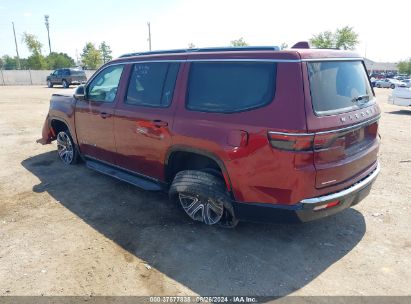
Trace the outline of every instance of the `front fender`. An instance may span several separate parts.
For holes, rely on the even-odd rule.
[[[58,94],[53,94],[50,101],[49,113],[48,113],[42,128],[42,138],[36,141],[39,143],[44,144],[49,144],[54,140],[56,136],[56,132],[53,128],[51,124],[53,120],[58,120],[65,124],[68,128],[76,145],[77,143],[77,138],[75,130],[74,117],[76,100],[71,96],[64,95]]]

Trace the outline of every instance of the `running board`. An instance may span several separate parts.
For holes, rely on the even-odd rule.
[[[161,191],[164,189],[160,183],[150,180],[146,178],[135,175],[114,167],[95,161],[87,160],[86,162],[86,166],[91,169],[96,171],[110,176],[138,187],[150,191]]]

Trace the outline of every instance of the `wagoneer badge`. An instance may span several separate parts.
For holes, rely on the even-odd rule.
[[[346,122],[347,119],[351,121],[352,121],[361,117],[369,116],[377,111],[373,108],[369,109],[368,109],[365,111],[351,115],[350,115],[343,117],[340,118],[341,122]]]

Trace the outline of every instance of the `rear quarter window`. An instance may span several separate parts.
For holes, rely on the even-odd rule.
[[[82,70],[70,70],[71,75],[74,76],[85,76],[85,72]]]
[[[229,113],[249,110],[264,106],[270,103],[275,95],[276,81],[276,63],[270,62],[193,62],[190,67],[186,107],[190,110],[208,112]]]

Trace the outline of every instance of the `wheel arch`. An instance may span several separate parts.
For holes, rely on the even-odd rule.
[[[178,172],[173,172],[172,162],[175,156],[179,153],[184,153],[193,155],[197,155],[201,157],[207,158],[214,162],[217,165],[221,172],[225,181],[228,192],[232,192],[232,186],[229,174],[223,160],[215,154],[207,150],[180,145],[178,145],[170,148],[167,153],[165,159],[164,166],[165,173],[164,171],[165,177],[167,182],[171,182],[172,177]]]
[[[49,119],[49,127],[52,131],[53,129],[54,137],[57,136],[56,130],[54,128],[53,124],[55,123],[64,124],[67,128],[68,129],[75,144],[77,145],[77,139],[75,131],[74,133],[69,123],[64,119],[65,118],[51,116]]]

